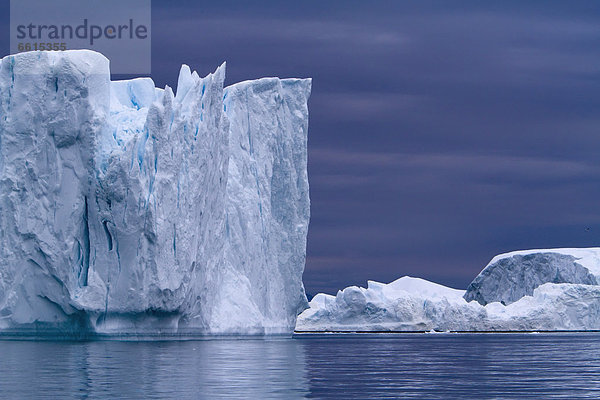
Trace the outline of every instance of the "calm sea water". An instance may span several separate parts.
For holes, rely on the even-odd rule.
[[[189,399],[338,398],[501,399],[600,398],[600,334],[435,334],[365,335],[342,335],[298,336],[292,339],[214,340],[168,342],[60,342],[0,341],[0,398],[5,399],[63,399],[74,398],[105,399]]]

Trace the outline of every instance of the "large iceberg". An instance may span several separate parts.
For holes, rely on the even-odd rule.
[[[0,62],[0,334],[139,335],[274,334],[293,332],[297,314],[308,305],[302,283],[309,216],[307,161],[308,98],[311,80],[267,78],[244,82],[224,88],[225,64],[203,79],[184,65],[180,72],[175,95],[171,88],[157,89],[150,78],[111,82],[108,60],[99,53],[84,50],[60,52],[33,52],[4,57]]]
[[[463,332],[486,331],[544,331],[567,330],[600,330],[600,286],[596,284],[600,276],[600,248],[583,249],[556,249],[519,251],[496,256],[465,290],[453,289],[417,278],[404,277],[388,284],[369,281],[367,289],[353,286],[338,292],[336,296],[318,294],[310,301],[310,308],[304,311],[298,318],[296,330],[302,332],[347,331],[415,331],[454,331]]]

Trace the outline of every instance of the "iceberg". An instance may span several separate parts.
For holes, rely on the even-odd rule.
[[[555,249],[519,251],[496,256],[465,290],[453,289],[418,278],[404,277],[388,284],[369,281],[367,288],[352,286],[340,291],[336,295],[318,294],[309,303],[310,307],[298,317],[296,332],[427,332],[431,331],[474,332],[503,331],[600,330],[600,287],[597,283],[600,264],[600,248],[584,249]]]
[[[465,296],[466,301],[476,300],[483,305],[493,302],[500,302],[504,304],[509,304],[527,295],[532,295],[535,288],[545,283],[573,283],[589,285],[598,285],[597,277],[600,277],[600,254],[597,249],[548,249],[550,250],[517,251],[496,256],[489,263],[468,287]]]
[[[169,87],[158,89],[150,78],[111,82],[108,59],[95,51],[79,50],[60,52],[28,52],[0,59],[0,335],[140,336],[150,335],[288,334],[293,331],[297,314],[308,306],[302,283],[310,209],[307,172],[308,99],[312,80],[268,78],[243,82],[224,88],[225,63],[203,79],[184,64],[180,71],[176,93]]]

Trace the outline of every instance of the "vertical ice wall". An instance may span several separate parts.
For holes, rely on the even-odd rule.
[[[230,121],[229,140],[230,156],[228,172],[224,268],[227,278],[221,287],[219,312],[213,321],[218,330],[233,330],[236,322],[226,316],[243,306],[239,301],[246,298],[251,299],[243,316],[248,326],[263,327],[269,332],[293,331],[297,314],[307,306],[302,280],[309,215],[309,200],[307,170],[307,143],[308,113],[307,102],[311,87],[311,80],[266,78],[239,83],[224,89],[224,109]]]
[[[94,148],[109,114],[109,61],[100,54],[88,52],[70,52],[66,53],[36,52],[2,58],[0,65],[0,328],[25,327],[35,323],[42,328],[48,324],[63,329],[69,328],[80,312],[74,304],[76,289],[85,284],[90,250],[89,232],[84,221],[89,204],[86,198],[93,190],[95,178],[94,163]]]
[[[0,330],[7,332],[73,332],[119,334],[287,333],[293,330],[296,316],[306,305],[302,282],[309,211],[308,184],[306,172],[307,102],[311,80],[281,80],[274,78],[242,83],[223,90],[224,65],[203,79],[185,65],[180,72],[176,96],[170,88],[159,90],[149,78],[110,83],[108,61],[101,55],[87,50],[56,53],[36,52],[3,58],[0,73]]]

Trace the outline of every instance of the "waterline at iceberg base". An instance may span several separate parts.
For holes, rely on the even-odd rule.
[[[496,256],[465,290],[453,289],[418,278],[404,277],[388,284],[369,281],[367,289],[353,286],[338,292],[336,296],[318,294],[310,301],[310,307],[299,316],[296,328],[296,332],[406,332],[449,331],[453,332],[528,331],[600,331],[600,248],[560,249],[518,251]]]
[[[183,65],[175,93],[168,87],[159,90],[149,78],[110,82],[109,60],[97,52],[83,50],[60,52],[31,52],[8,56],[0,60],[0,335],[54,335],[86,337],[242,334],[292,334],[298,313],[308,306],[302,283],[310,209],[307,173],[308,98],[311,80],[266,78],[223,87],[225,64],[203,79]]]

